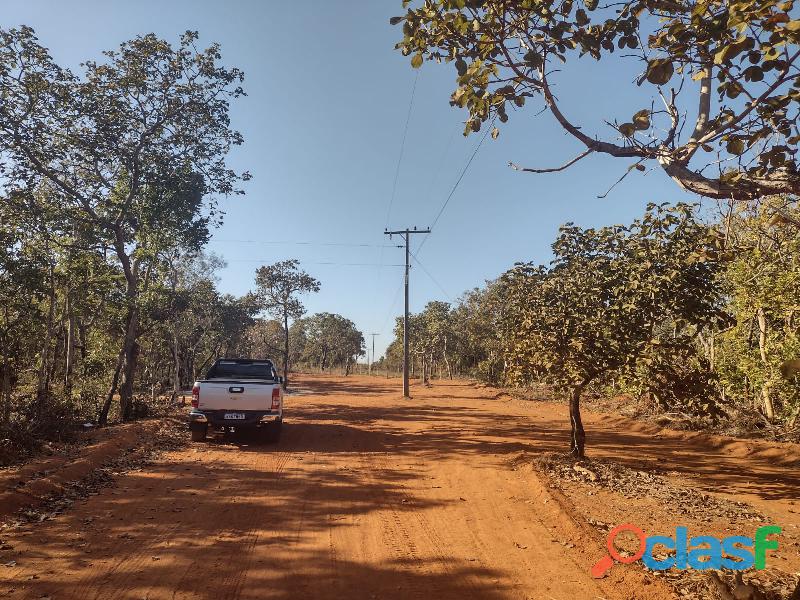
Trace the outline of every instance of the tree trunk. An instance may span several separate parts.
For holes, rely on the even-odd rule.
[[[36,410],[37,415],[41,415],[44,411],[44,405],[49,394],[50,374],[50,347],[52,338],[55,314],[55,290],[51,288],[51,294],[49,300],[48,318],[46,328],[45,336],[42,344],[40,356],[40,365],[37,379]]]
[[[175,403],[181,389],[180,372],[180,359],[178,333],[178,319],[177,312],[175,312],[172,321],[172,332],[173,342],[172,346],[173,364],[174,373],[173,374],[173,390],[171,402]],[[173,309],[177,311],[175,304],[175,299],[178,283],[178,274],[174,263],[175,257],[171,263],[171,290],[173,297]],[[182,396],[182,405],[185,402]]]
[[[75,345],[75,318],[73,314],[73,310],[70,291],[67,290],[65,301],[65,310],[67,318],[67,325],[65,355],[65,370],[64,374],[65,396],[69,401],[72,397],[72,377],[74,361]]]
[[[284,345],[283,368],[283,389],[288,389],[289,352],[289,335],[288,316],[288,312],[284,311]]]
[[[759,349],[764,371],[764,381],[761,391],[761,397],[765,416],[769,422],[774,421],[774,408],[770,393],[771,383],[766,349],[767,329],[766,317],[763,308],[759,307],[757,311],[757,316],[759,328]]]
[[[181,390],[180,373],[180,359],[178,338],[177,331],[177,326],[173,326],[173,345],[172,349],[173,359],[173,367],[174,371],[173,376],[173,387],[172,402],[175,402]],[[182,405],[183,403],[183,397],[182,399]]]
[[[122,353],[123,357],[121,372],[121,379],[119,387],[120,405],[120,412],[122,420],[125,421],[130,419],[133,400],[134,383],[139,347],[136,339],[138,335],[138,309],[132,306],[129,311],[125,336],[124,336]]]
[[[350,372],[350,359],[349,356],[346,360],[345,367],[345,376],[349,376]]]
[[[122,352],[120,352],[113,374],[111,383],[102,408],[98,417],[98,424],[101,426],[105,426],[108,420],[108,416],[113,399],[113,397],[117,390],[117,386],[119,379],[120,372],[122,367],[124,356]]]
[[[8,336],[4,334],[2,338],[2,420],[3,424],[8,425],[10,421],[11,405],[11,387],[10,368],[7,343]]]
[[[121,381],[119,387],[121,418],[126,421],[130,416],[133,397],[133,388],[138,352],[137,338],[139,333],[138,328],[139,323],[137,302],[138,298],[139,262],[135,257],[132,261],[125,247],[125,235],[120,225],[116,223],[113,229],[115,251],[121,264],[126,281],[126,299],[128,306],[128,313],[121,354],[122,360],[120,373],[115,373],[115,379],[121,372]]]
[[[571,429],[570,453],[574,454],[579,458],[585,458],[585,431],[582,422],[580,411],[580,397],[585,384],[581,384],[570,389],[569,406]]]
[[[443,357],[446,367],[449,379],[452,380],[453,376],[450,362],[447,355],[447,338],[445,335],[444,342]]]

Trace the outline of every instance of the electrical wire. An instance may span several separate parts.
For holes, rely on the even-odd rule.
[[[393,312],[399,298],[400,292],[403,288],[404,282],[401,282],[396,291],[391,305],[386,318],[381,329],[383,332],[393,316]]]
[[[341,242],[326,242],[304,241],[287,241],[265,240],[212,240],[212,242],[221,243],[246,243],[272,245],[298,245],[321,246],[355,247],[376,248],[396,247],[394,245],[388,244],[349,243]]]
[[[421,262],[412,251],[411,255],[413,259],[417,264],[440,290],[450,302],[454,302],[451,297],[444,288],[428,270]]]
[[[444,212],[463,178],[467,172],[481,146],[492,129],[496,118],[496,115],[488,125],[483,135],[475,147],[471,155],[449,193],[429,228],[433,230]],[[427,240],[431,236],[424,236],[422,242],[415,252],[419,253]]]
[[[386,216],[385,228],[388,228],[391,212],[396,194],[397,184],[398,182],[402,159],[404,155],[404,149],[407,137],[409,123],[412,112],[417,84],[420,70],[417,70],[414,78],[410,100],[401,143],[400,151],[396,167],[392,190]]]
[[[396,167],[392,190],[387,210],[384,230],[388,229],[392,209],[396,193],[397,186],[408,131],[409,124],[414,102],[416,89],[420,71],[416,70],[408,109],[401,142],[400,151]],[[380,270],[383,264],[384,251],[381,247],[377,271],[380,276]]]
[[[368,266],[373,267],[378,265],[380,263],[347,263],[328,261],[309,261],[299,260],[300,264],[313,265],[324,265],[347,266]],[[271,262],[275,259],[225,259],[226,262],[243,262],[262,263],[266,264]],[[404,267],[404,264],[386,264],[387,267]]]

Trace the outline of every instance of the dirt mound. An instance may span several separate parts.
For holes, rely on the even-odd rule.
[[[166,418],[141,422],[110,428],[99,435],[102,439],[83,448],[73,457],[58,456],[34,460],[20,467],[5,470],[0,477],[0,522],[11,519],[41,520],[60,512],[74,501],[111,481],[113,475],[141,464],[161,448],[170,447],[179,441],[175,434],[178,429],[183,433],[183,422],[174,418]]]
[[[561,490],[577,483],[586,494],[592,488],[613,493],[624,506],[626,500],[643,498],[670,507],[670,512],[682,522],[704,523],[723,522],[731,526],[738,524],[761,525],[771,520],[747,503],[714,496],[691,487],[677,484],[668,477],[657,473],[631,468],[607,459],[577,460],[569,455],[547,452],[535,458],[535,464],[549,479],[551,487]],[[671,586],[679,597],[709,600],[800,600],[800,585],[796,576],[778,569],[757,571],[749,570],[737,577],[730,571],[716,572],[672,569],[647,573]],[[618,524],[584,514],[576,518],[583,520],[605,535]],[[620,536],[616,543],[623,555],[631,555],[636,551],[637,542]],[[566,502],[570,504],[576,499],[573,490]],[[605,494],[602,501],[607,504],[611,497]],[[659,559],[668,557],[664,553]]]
[[[566,480],[576,481],[608,489],[621,495],[626,498],[654,498],[672,506],[676,515],[689,516],[699,521],[709,522],[721,518],[733,523],[742,522],[768,522],[767,518],[747,503],[720,498],[694,489],[676,484],[665,477],[655,473],[631,468],[611,461],[600,459],[577,461],[568,455],[553,453],[546,453],[537,458],[537,464],[549,474],[555,482]],[[609,530],[614,526],[609,524],[605,527]]]

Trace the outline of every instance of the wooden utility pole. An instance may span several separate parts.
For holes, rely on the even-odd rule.
[[[403,396],[410,399],[409,384],[409,284],[410,252],[409,243],[412,234],[426,234],[430,233],[430,229],[418,230],[415,226],[414,229],[391,231],[386,230],[384,233],[390,236],[395,235],[399,235],[405,240],[405,278],[404,282],[405,290],[405,303],[404,318],[403,341]]]
[[[371,333],[372,339],[372,357],[370,362],[369,363],[368,374],[371,375],[372,363],[375,362],[375,337],[381,334],[377,333]]]

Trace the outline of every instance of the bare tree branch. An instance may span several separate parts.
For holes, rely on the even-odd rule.
[[[590,154],[594,152],[594,150],[590,148],[575,158],[566,163],[560,167],[540,169],[521,167],[513,162],[509,162],[509,166],[514,170],[533,173],[549,173],[562,171],[568,168]]]

